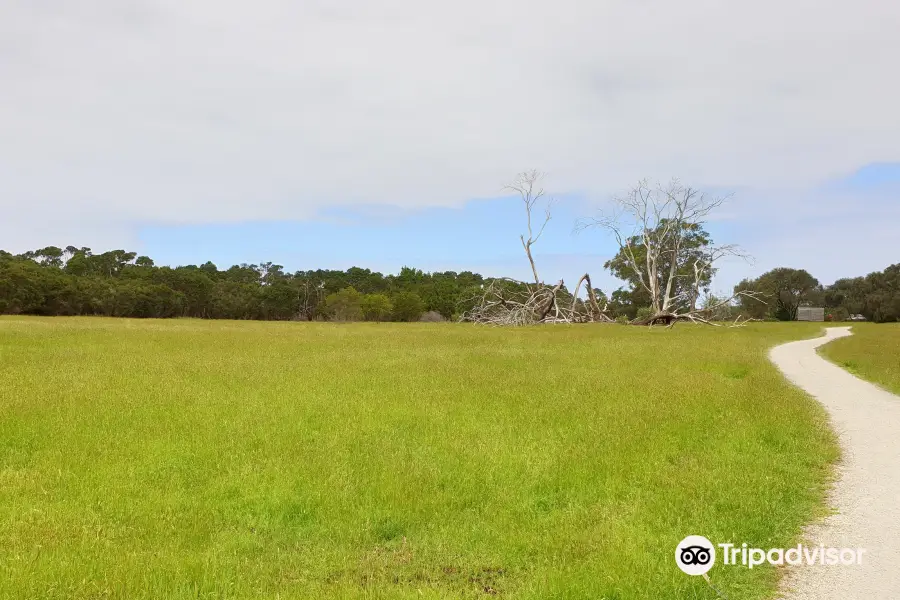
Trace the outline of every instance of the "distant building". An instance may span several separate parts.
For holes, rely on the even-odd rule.
[[[816,307],[798,307],[797,312],[797,321],[817,321],[819,322],[824,321],[824,308]]]

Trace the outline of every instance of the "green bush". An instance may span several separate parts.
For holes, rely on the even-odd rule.
[[[384,321],[389,318],[393,310],[393,304],[386,295],[373,293],[363,295],[360,301],[360,306],[363,318],[368,321]]]
[[[636,314],[636,319],[640,320],[649,318],[649,317],[653,316],[654,312],[651,307],[639,307]]]
[[[361,307],[361,296],[357,290],[351,286],[344,288],[337,292],[326,297],[325,304],[326,308],[325,311],[329,319],[340,321],[353,321],[360,320],[363,315]]]
[[[425,311],[425,304],[419,295],[413,292],[399,292],[392,297],[393,307],[393,314],[394,320],[410,322],[417,321]]]

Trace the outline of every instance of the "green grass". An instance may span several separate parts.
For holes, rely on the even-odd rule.
[[[823,493],[837,449],[820,406],[786,383],[766,359],[766,349],[779,341],[814,336],[821,328],[814,324],[754,324],[738,330],[680,325],[673,330],[597,325],[499,329],[456,324],[326,324],[77,319],[0,318],[0,598],[500,598],[621,599],[716,598],[701,578],[687,577],[674,566],[674,546],[689,533],[766,548],[786,546],[822,508]],[[709,576],[731,599],[768,598],[778,581],[775,569],[715,566]]]
[[[825,357],[860,377],[871,381],[895,393],[900,394],[900,324],[891,324],[857,323],[852,325],[852,336],[836,340],[820,347],[820,351]]]

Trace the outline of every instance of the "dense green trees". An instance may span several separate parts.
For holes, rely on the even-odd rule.
[[[757,318],[771,316],[780,320],[795,320],[798,308],[802,305],[821,305],[822,297],[822,289],[817,279],[804,270],[788,268],[776,268],[752,280],[743,280],[735,288],[735,292],[747,292],[755,295],[744,295],[737,297],[741,308],[749,317]]]
[[[150,258],[120,249],[95,255],[89,248],[49,247],[15,256],[0,250],[0,313],[48,315],[94,315],[161,318],[174,317],[279,320],[304,319],[416,321],[427,311],[434,311],[449,319],[469,309],[476,292],[486,280],[480,275],[469,272],[428,273],[405,266],[398,275],[387,275],[356,267],[344,271],[320,270],[285,273],[282,266],[272,263],[236,265],[221,271],[212,263],[176,267],[156,266]]]
[[[875,272],[865,276],[838,280],[824,291],[824,305],[837,317],[842,317],[847,314],[861,314],[869,320],[879,322],[893,322],[900,321],[900,263],[888,267],[882,272]]]
[[[886,268],[883,272],[875,272],[863,277],[837,280],[833,285],[824,287],[811,275],[803,269],[780,268],[774,269],[753,280],[744,280],[735,287],[735,292],[755,292],[757,297],[739,296],[737,309],[749,317],[758,318],[775,318],[781,320],[792,320],[796,318],[798,308],[803,305],[824,306],[831,320],[843,320],[854,314],[860,314],[870,321],[881,322],[900,322],[900,263]]]

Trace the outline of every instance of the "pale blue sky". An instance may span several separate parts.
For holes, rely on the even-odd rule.
[[[492,275],[530,279],[530,270],[518,237],[525,229],[525,215],[519,197],[509,196],[472,201],[458,208],[398,209],[389,205],[383,206],[328,208],[304,221],[263,221],[224,224],[149,226],[140,228],[139,248],[163,264],[199,263],[209,259],[224,267],[243,262],[255,263],[269,261],[284,265],[288,271],[356,266],[395,273],[404,265],[431,271],[470,270]],[[864,274],[900,260],[896,220],[900,218],[900,163],[875,163],[806,191],[756,191],[748,188],[720,191],[733,197],[707,227],[718,243],[737,242],[754,256],[753,264],[733,261],[723,265],[715,285],[724,292],[745,276],[751,276],[777,266],[805,267],[827,284],[840,277]],[[578,195],[557,196],[552,219],[535,248],[540,275],[548,281],[563,278],[571,284],[587,270],[606,292],[620,285],[602,269],[602,264],[617,249],[613,240],[601,230],[573,231],[576,219],[603,208],[602,200],[593,203]],[[837,231],[846,226],[846,235]]]

